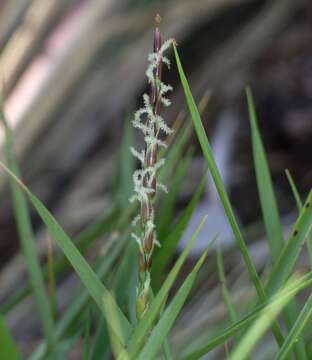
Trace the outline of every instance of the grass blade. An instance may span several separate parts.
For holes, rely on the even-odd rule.
[[[217,264],[220,282],[221,283],[222,291],[224,302],[228,312],[231,322],[234,323],[238,320],[238,316],[235,309],[233,304],[228,290],[227,285],[224,269],[224,265],[222,251],[220,247],[217,252]]]
[[[287,358],[292,348],[296,343],[298,338],[299,338],[305,327],[312,319],[312,293],[308,299],[300,313],[293,327],[288,335],[285,340],[284,344],[276,355],[275,360],[283,360]]]
[[[274,301],[271,302],[262,310],[257,319],[248,330],[245,335],[237,346],[233,351],[231,355],[229,360],[244,360],[249,355],[256,344],[264,334],[269,327],[282,310],[294,295],[289,293],[289,288],[291,288],[298,283],[298,279],[292,278],[283,289],[278,292],[274,298]]]
[[[290,185],[294,198],[296,202],[299,213],[303,206],[303,204],[300,196],[294,181],[289,171],[286,168],[286,175]],[[309,257],[311,270],[312,268],[312,234],[310,234],[309,236],[308,234],[307,245]]]
[[[228,290],[227,285],[224,268],[224,264],[222,252],[221,248],[218,248],[217,253],[217,266],[218,270],[219,278],[221,285],[222,292],[224,303],[228,313],[230,320],[232,324],[236,323],[238,320],[238,315],[235,308],[230,296],[230,294]],[[238,335],[236,338],[237,342],[239,340]]]
[[[119,182],[118,186],[116,190],[117,198],[120,202],[121,206],[126,207],[129,205],[129,199],[132,194],[133,190],[132,185],[133,182],[132,175],[134,171],[135,164],[135,160],[130,151],[129,150],[133,143],[133,128],[130,119],[126,119],[124,126],[123,137],[121,143],[119,156],[118,167],[119,165],[118,171],[117,182]]]
[[[304,244],[305,239],[309,234],[311,230],[312,226],[312,189],[308,195],[308,196],[304,206],[290,234],[286,244],[283,249],[279,257],[275,263],[272,270],[267,286],[267,291],[270,296],[275,293],[287,280],[291,273],[299,255],[300,251]]]
[[[268,243],[271,255],[272,263],[276,262],[284,246],[282,229],[276,200],[269,168],[264,148],[258,126],[258,122],[251,90],[247,87],[246,91],[249,115],[252,141],[254,164],[256,175],[257,184],[262,212],[266,230]],[[298,315],[298,307],[294,298],[285,309],[285,319],[288,330],[292,327],[295,322]],[[297,358],[306,359],[304,344],[301,339],[295,346],[295,351]]]
[[[173,360],[172,352],[171,351],[170,344],[167,338],[164,341],[163,348],[163,352],[165,360]]]
[[[114,298],[107,294],[103,294],[103,301],[105,312],[105,317],[107,321],[107,326],[110,339],[111,347],[113,354],[115,359],[117,359],[120,353],[123,352],[125,360],[129,359],[127,352],[124,347],[124,343],[120,341],[120,337],[115,335],[122,332],[122,325],[120,322],[120,316],[116,311],[116,307]]]
[[[84,328],[83,335],[83,360],[88,360],[90,355],[90,338],[91,316],[90,311],[88,308],[87,311]]]
[[[283,247],[283,238],[281,224],[271,177],[263,144],[261,139],[257,122],[257,118],[251,91],[248,87],[246,90],[249,115],[251,130],[254,163],[258,190],[267,236],[272,258],[272,262],[276,261]]]
[[[202,124],[200,115],[195,103],[179,58],[176,46],[174,45],[175,57],[187,104],[189,109],[195,130],[210,171],[221,201],[242,255],[248,272],[257,292],[259,298],[263,303],[266,299],[266,295],[255,267],[249,253],[236,219],[221,177],[214,158],[211,147],[209,143]],[[283,336],[278,324],[274,323],[272,327],[276,339],[280,347],[283,341]]]
[[[153,324],[160,312],[162,307],[166,300],[169,292],[178,274],[188,255],[191,250],[194,243],[205,222],[205,218],[203,220],[194,233],[191,240],[186,247],[173,267],[167,277],[163,285],[152,302],[151,306],[147,311],[145,315],[140,321],[135,328],[132,336],[129,341],[128,347],[130,358],[134,357],[139,351],[145,339]]]
[[[161,199],[161,212],[158,212],[159,216],[156,216],[157,239],[163,239],[171,233],[175,207],[178,195],[181,188],[184,183],[184,179],[192,159],[192,152],[189,151],[185,157],[178,165],[175,172],[173,180],[170,185],[169,192],[165,198]]]
[[[180,312],[184,304],[189,293],[196,278],[197,274],[205,259],[207,255],[207,250],[201,257],[176,294],[168,307],[167,307],[156,326],[155,326],[144,347],[138,358],[140,360],[149,359],[153,359],[157,354],[162,345],[163,342],[173,325],[175,320]]]
[[[36,303],[40,317],[43,329],[43,332],[51,350],[55,347],[54,328],[53,318],[48,297],[46,291],[40,265],[37,254],[33,231],[26,201],[23,193],[15,181],[11,177],[9,183],[10,183],[11,195],[15,218],[18,232],[26,264]],[[18,166],[14,158],[13,151],[12,134],[4,115],[3,111],[2,102],[0,105],[0,118],[5,130],[5,156],[8,167],[13,174],[20,175]]]
[[[180,129],[175,135],[174,141],[168,149],[160,149],[159,157],[166,156],[166,166],[162,167],[159,171],[159,180],[162,182],[167,182],[172,174],[172,169],[174,169],[182,157],[182,154],[186,144],[192,132],[192,127],[187,124]]]
[[[41,218],[46,225],[51,237],[56,240],[59,246],[70,262],[83,283],[88,290],[91,296],[98,305],[104,316],[105,316],[105,311],[103,301],[103,297],[105,294],[108,298],[112,296],[103,284],[68,236],[57,222],[50,212],[43,204],[4,164],[0,163],[0,165],[21,188],[26,194]],[[132,330],[132,326],[112,298],[112,303],[115,304],[115,310],[119,317],[119,323],[121,328],[114,328],[114,323],[112,323],[112,329],[116,331],[116,335],[119,339],[121,343],[125,344],[126,340],[129,336]],[[109,324],[111,319],[106,319]]]
[[[157,290],[160,286],[161,280],[161,275],[166,266],[174,254],[177,246],[185,229],[186,229],[189,222],[195,209],[204,190],[206,181],[206,175],[204,175],[201,180],[192,198],[187,206],[184,210],[177,223],[166,239],[162,242],[161,247],[155,252],[152,269],[153,288]]]
[[[17,360],[21,360],[21,356],[13,339],[5,323],[4,319],[0,314],[0,358],[3,359]]]
[[[303,205],[302,201],[296,186],[292,176],[288,169],[286,169],[285,172],[290,186],[299,212],[300,212],[301,209]]]
[[[79,233],[73,240],[73,241],[80,252],[84,252],[92,241],[98,238],[109,231],[116,224],[116,220],[118,215],[116,209],[111,209],[108,214],[105,214],[101,216]],[[19,289],[1,306],[0,310],[4,315],[11,310],[15,305],[21,301],[31,293],[31,288],[30,284],[26,282],[25,286]],[[65,271],[70,265],[65,255],[61,253],[54,259],[52,271],[56,274]],[[43,269],[43,273],[44,279],[48,279],[48,267],[44,265]]]
[[[97,359],[105,360],[108,358],[109,354],[109,339],[105,321],[103,318],[101,318],[98,325],[95,335],[94,340],[90,354],[90,360],[99,360]]]
[[[183,356],[183,360],[197,360],[201,358],[208,353],[225,342],[230,338],[238,333],[254,322],[257,318],[261,312],[269,303],[269,302],[260,305],[254,310],[240,320],[234,324],[224,329],[217,335],[211,339],[203,346],[193,351],[184,357]],[[289,289],[289,293],[293,296],[302,290],[312,285],[312,272],[311,272],[304,276],[303,276],[299,283],[293,289]]]
[[[78,291],[76,297],[74,294],[74,301],[70,305],[67,310],[63,313],[61,319],[56,324],[56,338],[59,339],[66,333],[74,321],[87,305],[90,298],[90,294],[86,288],[83,288]],[[109,244],[107,249],[104,254],[104,260],[100,263],[98,268],[96,272],[99,278],[102,279],[110,272],[114,263],[124,247],[125,243],[128,238],[128,234],[125,235]],[[40,359],[45,356],[46,352],[46,344],[42,343],[32,355],[29,360],[35,360]],[[110,256],[105,256],[107,253]],[[102,339],[103,343],[105,341]]]

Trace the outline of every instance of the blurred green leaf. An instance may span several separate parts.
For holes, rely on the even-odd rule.
[[[83,360],[87,360],[89,359],[90,349],[90,334],[91,320],[91,316],[90,311],[88,308],[87,311],[84,327],[83,342]]]
[[[148,359],[152,359],[156,356],[164,341],[166,337],[173,325],[184,304],[196,278],[198,272],[200,268],[205,260],[207,255],[207,250],[201,257],[176,294],[170,304],[166,309],[157,324],[153,329],[143,349],[138,358],[140,360]]]
[[[121,205],[126,207],[129,206],[129,199],[133,192],[133,175],[135,164],[135,159],[130,151],[130,147],[133,146],[133,127],[130,119],[125,120],[123,135],[120,148],[119,165],[119,174],[118,178],[119,182],[119,185],[117,193],[120,200]]]
[[[190,137],[192,130],[191,124],[188,123],[180,129],[176,134],[173,142],[168,149],[160,149],[159,157],[161,158],[166,155],[166,166],[164,166],[160,169],[158,174],[160,182],[167,182],[170,178],[173,173],[176,166],[182,158],[182,154],[186,144]]]
[[[281,348],[277,354],[274,360],[283,360],[287,358],[292,348],[296,343],[301,334],[305,328],[306,325],[311,322],[312,318],[312,295],[311,293],[299,315],[293,327],[286,338]]]
[[[11,196],[17,228],[27,268],[39,313],[43,329],[44,335],[48,342],[50,350],[51,349],[55,348],[54,326],[50,303],[46,291],[43,277],[37,254],[36,246],[29,213],[24,195],[22,191],[12,177],[9,180],[11,192]],[[8,126],[5,116],[3,112],[2,100],[1,99],[0,108],[0,118],[5,130],[5,156],[8,167],[14,176],[20,176],[19,168],[13,154],[13,142],[11,130]]]
[[[119,354],[123,352],[125,360],[128,359],[127,351],[124,347],[124,343],[122,342],[120,337],[115,335],[122,332],[122,326],[123,326],[120,322],[120,317],[116,309],[115,301],[113,297],[104,293],[103,298],[103,302],[104,306],[105,314],[109,336],[110,337],[111,349],[115,359],[117,359]]]
[[[144,340],[149,332],[161,309],[167,298],[168,294],[186,259],[186,258],[191,250],[194,243],[205,222],[204,218],[194,233],[190,241],[171,270],[168,275],[161,288],[152,302],[149,308],[143,317],[139,322],[135,328],[133,334],[130,339],[128,345],[128,352],[131,358],[136,356],[144,342]],[[121,355],[121,359],[123,359],[123,355]]]
[[[45,224],[52,238],[56,240],[61,249],[67,257],[70,262],[83,283],[98,306],[105,317],[105,311],[103,303],[103,296],[111,297],[110,292],[106,289],[97,276],[70,239],[52,215],[39,199],[34,196],[30,191],[4,164],[0,163],[1,166],[7,173],[21,188],[25,192]],[[126,340],[129,336],[132,330],[131,325],[116,303],[112,300],[115,305],[119,320],[120,328],[114,328],[115,323],[110,324],[111,319],[107,319],[107,321],[112,327],[118,337],[120,342],[124,344]]]
[[[268,242],[272,258],[272,262],[276,261],[283,247],[283,236],[278,209],[269,168],[265,152],[259,131],[254,103],[251,91],[248,87],[246,90],[249,115],[251,130],[254,164],[255,169],[260,202],[266,230]]]
[[[302,201],[296,186],[292,176],[288,169],[286,169],[285,172],[290,186],[299,212],[300,212],[301,209],[303,205]]]
[[[153,288],[156,289],[160,288],[162,274],[165,267],[173,256],[183,233],[187,227],[190,220],[202,194],[204,190],[206,181],[206,175],[204,175],[201,180],[191,200],[180,216],[175,226],[171,231],[169,235],[161,243],[161,247],[157,249],[154,255],[152,270],[152,280]]]
[[[109,339],[106,324],[104,318],[100,318],[98,324],[95,335],[90,354],[90,360],[95,360],[102,359],[100,360],[108,359],[109,355]]]
[[[273,299],[270,300],[270,301],[257,306],[254,310],[240,320],[234,324],[226,328],[221,330],[219,334],[214,337],[210,340],[203,346],[191,352],[184,357],[183,356],[183,360],[196,360],[202,358],[203,356],[211,351],[225,342],[230,338],[247,327],[249,325],[253,323],[257,318],[261,312]],[[293,296],[307,287],[311,286],[312,282],[312,272],[311,272],[301,278],[298,284],[292,288],[288,289],[289,295]]]
[[[229,360],[244,360],[250,354],[254,347],[261,338],[263,336],[274,320],[294,295],[288,291],[300,283],[298,279],[294,275],[287,283],[274,297],[274,298],[261,312],[234,350],[230,356]]]
[[[157,235],[158,239],[164,239],[167,235],[171,233],[175,207],[177,199],[179,192],[182,187],[184,183],[184,179],[186,175],[188,168],[192,159],[192,152],[189,151],[185,157],[178,165],[173,178],[173,181],[170,182],[168,194],[161,200],[161,209],[157,212],[158,216],[156,214],[156,223]]]
[[[305,239],[311,231],[312,225],[312,208],[311,204],[312,200],[312,189],[307,198],[303,208],[295,224],[281,253],[277,260],[274,264],[267,286],[267,291],[269,295],[274,294],[287,280],[291,273],[296,262],[300,252],[304,244]]]
[[[6,359],[11,360],[21,360],[21,356],[13,339],[5,323],[4,319],[0,313],[0,358],[4,360]]]
[[[56,324],[55,331],[56,338],[59,339],[65,334],[78,316],[87,305],[90,298],[90,293],[85,287],[80,289],[73,297],[74,300],[70,303],[68,307],[60,319]],[[108,244],[103,258],[97,268],[96,272],[99,278],[101,279],[108,275],[112,268],[114,263],[121,252],[125,245],[125,241],[129,238],[127,233],[116,240],[112,241]],[[46,344],[42,343],[32,355],[29,360],[35,360],[40,359],[45,356],[46,350]]]
[[[300,215],[300,210],[302,209],[303,205],[302,201],[296,186],[294,181],[289,171],[286,168],[286,175],[290,185],[294,198],[296,201],[297,207]],[[307,245],[309,257],[311,270],[312,268],[312,234],[308,234]]]
[[[84,252],[92,242],[113,228],[120,214],[116,207],[102,215],[97,219],[80,232],[73,240],[73,241],[80,252]],[[26,280],[26,284],[24,287],[18,288],[14,294],[10,296],[6,302],[1,306],[0,311],[5,314],[12,309],[15,305],[19,303],[27,296],[32,292],[30,284]],[[56,274],[63,273],[70,265],[65,255],[61,253],[54,259],[53,266],[53,272]],[[46,280],[48,275],[48,271],[47,266],[43,266],[43,275]]]
[[[221,285],[222,292],[224,303],[228,313],[228,314],[232,324],[238,321],[238,315],[235,308],[230,295],[227,285],[224,268],[224,264],[222,250],[220,246],[217,251],[217,265],[219,277]],[[239,340],[238,335],[236,338],[237,342]]]

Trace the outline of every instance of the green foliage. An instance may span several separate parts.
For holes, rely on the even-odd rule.
[[[29,213],[24,195],[21,189],[15,181],[11,177],[10,186],[12,203],[17,227],[29,276],[41,320],[44,333],[51,351],[55,346],[54,329],[53,318],[49,300],[45,288],[44,281],[36,250],[36,246]],[[5,135],[5,156],[7,164],[13,175],[20,176],[19,168],[13,154],[13,142],[12,135],[4,114],[2,104],[0,104],[0,119],[4,127]]]
[[[261,207],[267,234],[267,238],[269,245],[273,262],[275,262],[279,254],[283,247],[283,238],[281,225],[276,201],[269,169],[265,153],[259,131],[257,121],[256,113],[250,89],[247,87],[247,99],[251,129],[254,163]]]
[[[182,253],[172,269],[168,275],[164,283],[156,296],[153,301],[150,307],[144,316],[135,328],[132,336],[129,341],[128,346],[130,356],[135,356],[140,349],[145,339],[153,324],[160,312],[162,307],[166,300],[169,292],[174,282],[178,275],[180,270],[188,255],[191,250],[192,246],[196,239],[198,234],[202,228],[204,224],[205,220],[204,219],[198,227],[189,243]]]
[[[295,346],[306,326],[312,319],[312,293],[306,302],[295,323],[285,341],[282,347],[277,354],[275,359],[278,360],[286,359],[288,357],[289,353],[293,346]]]
[[[206,251],[201,257],[190,274],[188,276],[170,304],[166,309],[162,315],[161,318],[157,324],[153,329],[138,359],[142,360],[155,357],[164,340],[172,326],[182,307],[189,293],[196,278],[196,276],[206,257],[207,253]]]
[[[265,301],[267,298],[260,279],[258,275],[239,227],[226,191],[214,158],[212,150],[204,130],[199,112],[197,108],[189,86],[181,64],[177,50],[174,44],[175,57],[186,100],[192,119],[194,127],[209,169],[223,206],[228,219],[244,260],[248,272],[257,292],[258,296],[261,301]],[[283,335],[277,323],[273,323],[272,327],[274,334],[279,345],[281,345],[283,341]]]
[[[4,318],[0,315],[0,350],[1,358],[5,359],[16,360],[20,360],[21,358],[20,354],[14,341],[5,323],[5,322]]]
[[[270,303],[263,309],[254,323],[253,323],[232,353],[229,360],[242,360],[246,359],[251,352],[253,348],[281,311],[285,305],[289,302],[293,295],[289,290],[295,286],[298,280],[294,279],[289,280],[283,289],[279,291]]]
[[[208,341],[201,347],[191,352],[184,357],[183,360],[195,360],[199,359],[206,354],[213,350],[217,347],[224,343],[233,336],[244,329],[255,321],[259,316],[265,307],[269,302],[263,304],[258,306],[248,314],[242,318],[234,324],[228,327],[223,329],[214,337]],[[312,272],[304,276],[297,285],[293,288],[289,289],[289,295],[293,296],[297,293],[308,287],[312,284]]]
[[[188,224],[203,192],[206,180],[206,174],[201,180],[192,198],[187,206],[180,216],[174,228],[161,244],[161,248],[156,252],[153,263],[152,274],[153,283],[155,288],[159,288],[159,284],[161,283],[161,278],[162,272],[174,254],[177,246],[180,240],[182,235]]]
[[[270,252],[264,280],[260,278],[249,252],[218,169],[196,105],[179,58],[177,49],[174,44],[175,58],[187,105],[198,140],[244,262],[244,268],[257,294],[251,293],[246,311],[232,296],[233,286],[228,287],[224,269],[227,264],[227,257],[217,250],[217,265],[212,261],[207,261],[208,251],[216,241],[216,236],[199,259],[188,258],[192,247],[205,222],[205,217],[180,255],[176,255],[176,248],[199,202],[206,183],[206,175],[200,180],[190,201],[177,217],[176,204],[192,159],[193,149],[184,150],[191,133],[191,122],[181,127],[166,153],[167,161],[159,173],[159,180],[167,184],[170,192],[166,198],[158,194],[154,200],[157,231],[161,246],[153,255],[151,298],[147,309],[140,320],[136,318],[135,308],[138,279],[138,247],[129,234],[130,220],[138,209],[127,202],[132,190],[133,159],[128,148],[134,143],[130,125],[126,125],[118,159],[115,185],[114,204],[109,211],[98,218],[72,241],[46,207],[22,182],[12,151],[12,137],[3,117],[6,133],[6,155],[7,165],[0,164],[9,176],[14,210],[32,287],[27,283],[10,297],[2,307],[7,313],[11,312],[29,296],[35,296],[44,332],[44,340],[31,355],[28,360],[67,358],[69,351],[79,342],[83,345],[82,358],[93,360],[115,358],[119,360],[155,359],[162,355],[166,360],[180,359],[189,360],[199,359],[213,350],[226,346],[229,360],[244,359],[254,355],[253,350],[269,329],[273,330],[277,344],[273,343],[274,358],[278,360],[289,359],[294,353],[296,359],[304,360],[310,357],[308,345],[311,340],[312,299],[310,291],[301,309],[296,302],[303,290],[311,291],[312,273],[298,273],[295,267],[303,246],[311,243],[312,211],[312,191],[308,194],[304,205],[289,171],[286,173],[300,214],[285,242],[283,238],[283,230],[268,164],[257,122],[256,114],[250,89],[247,94],[254,162],[260,203]],[[82,283],[66,307],[53,321],[44,281],[47,277],[47,269],[39,266],[26,200],[30,201],[48,230],[52,240],[56,241],[62,253],[56,256],[50,269],[58,277],[71,269],[75,271]],[[210,328],[202,319],[196,320],[198,299],[207,294],[207,278],[218,272],[225,306],[225,319]],[[0,319],[0,357],[13,360],[22,358],[1,316]],[[99,238],[104,239],[105,247],[87,263],[85,256],[91,249],[90,245]],[[179,321],[191,328],[195,335],[182,339],[180,349],[176,345],[181,325]],[[209,288],[209,297],[215,295],[214,289]],[[280,322],[284,320],[287,326],[281,330]],[[207,238],[215,236],[208,231]],[[188,314],[187,321],[182,318]]]
[[[257,117],[251,91],[248,87],[247,90],[247,99],[251,129],[254,163],[255,170],[259,195],[267,236],[267,240],[269,245],[272,261],[274,263],[276,262],[283,248],[283,239],[282,228],[272,182],[268,165],[257,122]],[[285,308],[285,318],[288,329],[292,327],[298,315],[298,308],[295,299]],[[306,359],[303,340],[301,340],[296,344],[295,351],[298,357],[302,359]]]

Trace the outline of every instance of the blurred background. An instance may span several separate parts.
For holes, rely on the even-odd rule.
[[[287,225],[295,213],[295,205],[284,170],[289,169],[302,195],[308,191],[312,182],[312,3],[308,0],[195,0],[0,0],[0,64],[1,90],[9,123],[14,133],[14,150],[20,164],[24,181],[48,207],[70,235],[75,235],[88,224],[111,207],[116,179],[113,175],[118,167],[118,155],[124,133],[147,85],[145,75],[147,56],[152,47],[152,35],[155,13],[162,15],[161,27],[164,38],[174,37],[177,41],[181,58],[196,100],[207,104],[203,108],[203,122],[214,149],[235,209],[242,224],[249,227],[259,222],[260,210],[253,167],[245,93],[246,84],[252,88],[259,117],[259,124],[268,157],[283,222]],[[4,173],[0,171],[0,303],[4,302],[16,287],[24,282],[26,275]],[[178,199],[178,212],[189,200],[206,168],[193,134],[189,140],[188,147],[194,145],[194,159],[191,163]],[[188,120],[183,114],[185,105],[174,61],[171,70],[164,74],[165,81],[173,85],[172,106],[163,114],[169,124],[180,124]],[[7,316],[9,325],[20,344],[36,342],[39,337],[31,321],[20,321],[31,316],[31,307]],[[45,261],[47,244],[45,231],[36,214],[31,213],[41,259]],[[0,131],[0,157],[3,161],[3,127]],[[261,229],[255,238],[261,248]],[[133,136],[135,142],[142,141],[136,132]],[[33,330],[26,333],[27,326]],[[66,302],[65,294],[61,301]]]

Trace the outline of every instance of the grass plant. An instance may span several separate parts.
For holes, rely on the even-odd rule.
[[[29,279],[23,288],[18,288],[1,308],[0,321],[0,358],[13,360],[22,358],[17,345],[5,323],[5,317],[30,296],[35,299],[42,328],[42,341],[28,359],[64,359],[72,348],[82,343],[82,359],[100,360],[114,358],[119,360],[172,359],[195,360],[209,355],[222,359],[227,355],[230,360],[257,359],[257,347],[262,347],[262,341],[268,341],[274,350],[274,360],[289,359],[306,360],[312,358],[311,339],[312,300],[311,295],[312,276],[311,267],[297,272],[296,264],[305,244],[311,249],[312,207],[312,190],[307,194],[304,203],[289,172],[287,176],[298,208],[298,215],[288,235],[284,240],[283,229],[265,150],[262,142],[251,91],[247,88],[247,105],[249,112],[253,156],[259,198],[268,247],[267,270],[265,278],[258,270],[248,249],[248,243],[237,221],[219,171],[198,109],[180,59],[177,45],[173,39],[161,42],[160,19],[157,15],[153,41],[153,51],[148,57],[147,77],[151,93],[143,95],[144,106],[136,112],[132,124],[143,133],[145,145],[144,150],[135,150],[130,126],[126,126],[121,146],[117,174],[123,180],[118,182],[111,210],[81,232],[74,240],[70,238],[50,211],[24,183],[13,150],[13,137],[1,106],[1,118],[6,140],[5,153],[6,164],[0,163],[1,168],[7,175],[10,184],[13,208]],[[205,159],[209,175],[213,180],[236,242],[236,247],[243,260],[243,272],[248,275],[248,284],[254,288],[255,293],[247,310],[235,301],[225,275],[226,253],[217,252],[217,265],[208,264],[207,259],[218,245],[217,234],[204,234],[210,239],[208,248],[185,275],[185,265],[193,245],[205,222],[204,218],[183,251],[175,258],[176,249],[204,190],[206,174],[199,180],[192,198],[183,211],[177,216],[175,211],[177,199],[183,186],[183,180],[192,160],[193,152],[185,150],[191,131],[191,122]],[[164,53],[173,50],[176,67],[181,83],[190,117],[189,123],[180,127],[167,148],[166,137],[173,134],[161,115],[162,107],[171,104],[165,93],[173,89],[163,82],[162,67],[171,63]],[[226,311],[226,318],[215,327],[198,320],[196,316],[196,301],[203,291],[208,298],[213,291],[202,285],[211,273],[218,273]],[[51,241],[55,241],[61,251],[61,255],[52,254],[52,247],[49,242],[49,263],[41,267],[36,249],[35,235],[32,228],[28,204],[32,205],[46,227]],[[81,287],[62,313],[57,310],[57,279],[70,269],[76,273],[81,283]],[[193,337],[184,338],[181,346],[177,347],[175,342],[180,316],[185,314],[187,310],[192,314],[188,324],[197,335],[201,331],[201,344]],[[106,239],[104,251],[88,263],[85,255],[91,244],[101,237]],[[133,177],[134,188],[133,204],[128,201],[131,190],[129,183]],[[136,170],[128,146],[139,164]],[[158,191],[168,189],[169,194],[162,196]],[[49,281],[51,292],[49,297],[47,289]],[[228,354],[222,354],[225,346]]]

